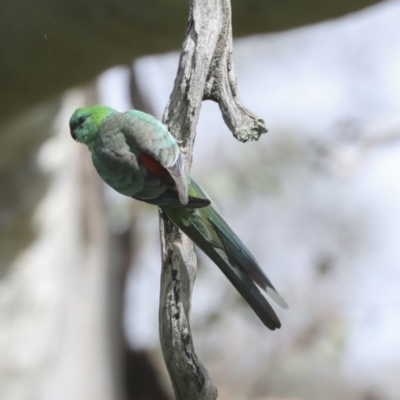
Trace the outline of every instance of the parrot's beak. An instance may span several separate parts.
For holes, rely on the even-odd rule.
[[[71,132],[71,135],[73,139],[77,142],[78,142],[77,138],[74,131],[73,130],[69,131]]]

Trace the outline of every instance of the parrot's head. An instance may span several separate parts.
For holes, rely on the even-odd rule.
[[[78,142],[86,144],[90,148],[93,146],[98,132],[101,125],[109,114],[116,112],[113,108],[100,105],[93,105],[91,106],[77,109],[70,118],[69,125],[72,138]]]

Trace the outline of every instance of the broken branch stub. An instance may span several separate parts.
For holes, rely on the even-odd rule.
[[[222,22],[217,43],[210,66],[204,93],[204,99],[210,99],[216,101],[219,105],[223,117],[226,124],[232,132],[235,138],[243,142],[250,140],[258,140],[261,135],[267,132],[265,122],[243,106],[239,95],[235,70],[232,55],[233,49],[231,19],[231,9],[230,0],[221,0],[222,8]]]

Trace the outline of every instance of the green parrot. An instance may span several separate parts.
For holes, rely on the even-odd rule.
[[[215,205],[202,189],[185,171],[182,157],[177,142],[164,125],[152,116],[137,110],[132,110],[122,113],[101,104],[75,110],[69,121],[72,138],[78,142],[86,144],[91,153],[93,163],[98,173],[107,184],[121,194],[159,206],[172,222],[177,226],[214,261],[267,327],[272,330],[281,327],[281,323],[272,308],[258,288],[262,288],[280,307],[287,308],[287,305],[260,268],[253,256],[224,220]]]

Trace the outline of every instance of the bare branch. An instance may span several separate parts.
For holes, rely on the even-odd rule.
[[[232,56],[233,49],[232,40],[231,11],[230,0],[221,0],[222,16],[222,26],[208,75],[204,95],[204,99],[210,99],[218,102],[225,122],[236,138],[243,142],[250,140],[258,140],[261,135],[267,131],[264,121],[243,106],[238,92],[236,76]]]
[[[211,99],[218,102],[225,121],[236,138],[244,142],[248,140],[257,140],[262,133],[266,132],[264,121],[258,118],[242,105],[238,92],[232,58],[232,37],[230,0],[192,0],[186,34],[181,53],[177,75],[172,93],[165,111],[163,120],[172,134],[179,140],[188,171],[192,160],[192,149],[196,132],[196,128],[203,99]],[[161,283],[160,312],[159,317],[161,346],[177,399],[216,399],[217,391],[203,366],[199,361],[194,350],[190,327],[190,312],[192,289],[196,274],[196,258],[194,254],[192,242],[161,213],[162,270]]]

